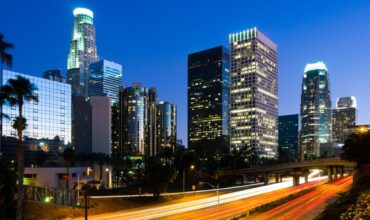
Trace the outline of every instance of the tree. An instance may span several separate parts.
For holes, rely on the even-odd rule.
[[[72,164],[74,156],[74,152],[73,148],[69,147],[65,149],[63,153],[63,159],[65,160],[66,164],[67,173],[66,186],[67,190],[69,187],[69,177],[70,179],[69,169]]]
[[[110,160],[110,159],[109,155],[102,153],[97,153],[96,155],[96,159],[99,166],[100,176],[100,180],[102,183],[103,168],[104,164],[109,164]]]
[[[4,100],[0,102],[5,102],[10,105],[18,107],[18,117],[15,118],[13,122],[13,126],[17,131],[18,138],[16,150],[18,170],[18,192],[17,209],[16,220],[22,220],[23,205],[24,191],[23,187],[24,165],[24,159],[23,136],[23,131],[27,128],[26,120],[23,116],[23,106],[25,102],[29,102],[31,101],[38,102],[38,98],[35,92],[37,90],[36,86],[27,79],[21,76],[17,76],[16,79],[9,79],[6,85],[1,87],[0,96]]]
[[[151,192],[157,197],[159,196],[161,192],[165,191],[167,188],[169,183],[174,180],[175,176],[176,173],[175,168],[172,164],[163,160],[159,157],[148,157],[146,158],[145,159],[145,181]]]
[[[341,154],[341,158],[345,160],[356,162],[358,166],[359,166],[370,163],[370,132],[367,132],[363,133],[356,133],[349,135],[349,136],[345,142],[345,144],[342,149],[343,153]]]
[[[5,41],[4,42],[4,37],[0,32],[0,57],[1,63],[5,63],[10,67],[12,66],[13,62],[13,56],[7,52],[7,49],[13,48],[14,46],[14,45]]]
[[[2,158],[0,158],[0,219],[14,219],[15,215],[15,208],[14,210],[16,199],[15,201],[15,196],[17,187],[16,183],[17,177],[15,170],[14,164],[11,162]]]

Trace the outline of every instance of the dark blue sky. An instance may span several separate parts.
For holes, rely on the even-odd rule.
[[[219,45],[228,46],[228,34],[255,26],[271,39],[279,45],[279,114],[299,113],[301,79],[305,63],[323,60],[329,68],[333,107],[337,97],[355,95],[358,100],[359,114],[358,123],[370,123],[370,105],[369,101],[370,87],[370,0],[350,0],[272,1],[227,0],[223,1],[211,0],[207,1],[195,0],[177,1],[173,0],[143,1],[103,0],[105,1],[39,0],[28,1],[14,0],[10,1],[0,0],[0,32],[4,34],[7,40],[15,44],[16,48],[11,51],[14,55],[14,71],[37,75],[50,68],[61,68],[65,73],[67,56],[73,21],[72,10],[78,6],[87,7],[94,11],[99,56],[122,64],[124,72],[124,85],[128,86],[135,82],[142,82],[146,87],[156,86],[160,100],[167,100],[178,105],[178,124],[179,138],[186,140],[187,120],[187,54]]]

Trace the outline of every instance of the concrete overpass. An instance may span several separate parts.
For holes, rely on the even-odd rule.
[[[355,163],[346,161],[339,158],[329,158],[325,159],[321,159],[306,161],[286,163],[249,168],[234,170],[229,170],[219,173],[219,176],[240,175],[246,178],[246,176],[253,176],[257,177],[262,175],[266,185],[269,179],[269,175],[275,175],[276,181],[277,182],[281,181],[283,175],[293,176],[293,185],[299,185],[299,177],[304,176],[307,182],[308,178],[308,173],[309,169],[319,169],[326,170],[329,178],[329,182],[337,179],[339,174],[340,178],[343,177],[345,167],[349,168],[353,168],[355,165]]]

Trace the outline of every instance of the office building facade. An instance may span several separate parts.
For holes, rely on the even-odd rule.
[[[174,152],[177,145],[177,110],[176,105],[172,104],[168,102],[159,102],[157,105],[157,140],[158,144],[157,145],[159,149],[158,148],[159,151],[164,148],[168,147],[169,148]]]
[[[118,96],[119,94],[119,89],[122,84],[122,65],[106,60],[101,60],[90,64],[89,69],[89,85],[88,92],[89,96],[106,96],[110,98],[113,104],[118,104],[119,100]]]
[[[273,158],[277,158],[278,136],[278,52],[277,45],[255,28],[231,34],[230,33],[231,67],[231,106],[230,117],[231,139],[231,148],[237,150],[246,147],[255,149],[260,157]]]
[[[278,123],[279,129],[278,135],[279,153],[279,159],[280,161],[289,162],[296,161],[300,160],[299,153],[299,116],[298,114],[295,114],[291,115],[287,115],[279,116],[279,125]]]
[[[111,140],[112,136],[111,127],[111,113],[112,115],[111,106],[111,101],[109,97],[105,96],[90,96],[90,101],[92,112],[92,152],[97,153],[103,153],[107,155],[111,155]]]
[[[230,59],[229,50],[221,46],[213,48],[188,55],[188,146],[190,150],[205,142],[211,142],[225,149],[229,149],[229,141],[230,131],[229,127],[230,93]]]
[[[356,98],[353,96],[349,97],[344,97],[338,98],[336,108],[332,110],[332,138],[334,143],[339,143],[344,144],[345,141],[348,135],[347,132],[347,128],[351,126],[355,126],[356,125],[356,121],[357,103]]]
[[[92,153],[92,107],[90,101],[86,100],[83,96],[78,96],[72,95],[72,112],[72,142],[75,149],[76,155],[81,154],[88,154]]]
[[[127,156],[131,156],[154,155],[156,150],[156,139],[153,140],[156,134],[153,134],[155,125],[152,124],[155,120],[151,118],[155,114],[151,112],[151,106],[155,105],[157,101],[156,98],[156,92],[155,88],[148,89],[139,83],[134,83],[132,87],[122,88],[120,92],[120,122],[122,131],[121,132],[120,144],[123,154]]]
[[[70,146],[71,142],[71,86],[68,84],[33,76],[1,69],[1,86],[5,85],[9,79],[15,79],[18,75],[26,78],[37,87],[36,93],[38,97],[38,102],[25,102],[23,108],[23,114],[27,121],[27,128],[23,131],[25,148],[25,161],[26,165],[37,163],[41,164],[43,162],[38,160],[37,156],[40,152],[48,158],[56,158],[58,154],[62,153],[66,146]],[[12,127],[13,121],[18,115],[18,108],[15,106],[9,106],[4,104],[1,109],[2,113],[8,115],[9,119],[1,117],[1,147],[2,155],[6,158],[15,159],[16,152],[15,152],[17,140],[17,131]]]
[[[304,159],[318,157],[320,156],[320,144],[332,143],[331,105],[328,70],[323,62],[318,62],[311,64],[307,64],[304,71],[303,78],[302,87],[301,104],[300,108],[301,114],[301,121],[302,125],[300,142],[301,152],[301,158]]]
[[[73,11],[74,19],[74,23],[70,45],[67,63],[67,82],[72,85],[72,91],[74,95],[80,95],[86,97],[88,96],[88,69],[90,64],[98,60],[96,45],[96,32],[93,20],[93,13],[91,10],[84,8],[77,8]]]

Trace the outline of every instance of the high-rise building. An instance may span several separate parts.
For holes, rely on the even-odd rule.
[[[355,126],[356,124],[356,114],[357,102],[355,96],[350,96],[352,97],[346,97],[338,98],[336,108],[332,110],[332,133],[333,137],[332,138],[334,143],[339,143],[344,144],[348,134],[347,133],[347,128],[351,126]]]
[[[74,146],[76,155],[79,154],[88,154],[92,153],[92,107],[89,101],[84,98],[85,97],[80,96],[76,96],[72,95],[72,108],[73,114],[72,121],[72,145]]]
[[[93,21],[93,13],[91,10],[84,8],[77,8],[73,11],[74,19],[74,23],[70,45],[67,64],[67,82],[72,85],[72,91],[74,95],[80,95],[86,97],[88,96],[88,69],[90,64],[98,60],[96,45],[96,32],[95,27]]]
[[[171,148],[174,151],[177,144],[177,110],[176,105],[172,104],[168,102],[159,102],[157,105],[157,139],[158,143],[157,145],[159,149],[157,150],[167,147]]]
[[[230,35],[231,61],[231,108],[230,117],[231,139],[231,148],[237,150],[246,147],[255,149],[260,157],[273,158],[277,158],[278,135],[278,48],[276,44],[255,28],[231,34]]]
[[[57,155],[63,152],[65,147],[71,145],[71,86],[68,84],[33,76],[6,70],[0,70],[0,76],[1,86],[5,85],[9,79],[14,79],[18,76],[24,77],[37,87],[36,93],[38,97],[38,102],[25,102],[23,108],[23,114],[27,121],[27,127],[24,131],[25,157],[25,164],[28,165],[36,163],[43,164],[41,160],[46,154],[46,159],[56,159]],[[0,119],[1,123],[1,152],[4,157],[15,160],[16,154],[17,132],[12,125],[14,120],[18,115],[18,108],[15,106],[2,105],[1,112],[9,116],[9,119],[3,117]],[[42,157],[38,157],[40,152]]]
[[[43,73],[43,78],[59,82],[65,82],[65,81],[61,74],[61,70],[59,69],[55,69],[51,70],[48,70]]]
[[[302,125],[300,143],[301,151],[301,155],[302,159],[316,157],[320,157],[320,144],[331,143],[332,139],[331,120],[331,103],[329,85],[329,77],[326,65],[322,62],[319,62],[311,64],[307,64],[304,71],[302,84],[301,107],[301,121]]]
[[[152,106],[156,104],[156,92],[155,88],[148,89],[139,83],[135,83],[130,87],[121,89],[119,98],[120,98],[120,122],[122,131],[119,133],[122,135],[120,139],[120,147],[124,155],[135,156],[144,155],[154,155],[156,151],[156,146],[155,131],[156,125],[152,123],[157,120],[150,118],[156,115],[153,112]]]
[[[221,146],[225,149],[229,149],[229,120],[230,80],[230,59],[229,50],[220,46],[188,55],[188,145],[189,149],[193,149],[197,146],[205,142],[211,142],[217,146]]]
[[[106,60],[101,60],[90,64],[89,69],[89,85],[88,92],[89,96],[108,96],[111,100],[112,104],[118,104],[119,99],[118,97],[119,93],[119,89],[122,84],[122,65]]]
[[[279,130],[278,134],[279,152],[279,160],[284,161],[290,162],[291,161],[296,161],[300,160],[299,153],[299,116],[298,114],[294,114],[292,115],[287,115],[279,116]]]
[[[103,96],[91,96],[90,100],[92,112],[92,152],[97,153],[103,153],[111,156],[111,139],[112,135],[111,130],[111,101],[109,97]]]

